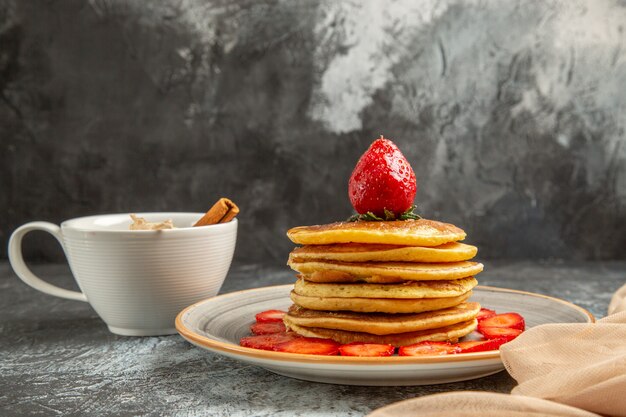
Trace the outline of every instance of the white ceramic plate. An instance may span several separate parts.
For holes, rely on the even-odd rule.
[[[185,339],[199,347],[248,363],[260,366],[272,372],[294,378],[311,381],[338,384],[382,386],[419,385],[454,382],[476,378],[496,373],[504,369],[498,351],[439,356],[370,358],[306,355],[259,350],[238,346],[239,338],[250,335],[249,327],[254,321],[255,314],[265,310],[276,309],[287,310],[292,303],[288,296],[294,285],[283,285],[235,292],[214,297],[189,306],[179,314],[176,320],[176,328]],[[595,318],[587,311],[566,301],[537,294],[497,288],[480,286],[475,288],[471,300],[500,313],[511,311],[519,312],[525,319],[527,327],[548,323],[577,322],[592,322]]]

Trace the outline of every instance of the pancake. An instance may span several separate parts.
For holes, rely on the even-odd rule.
[[[396,245],[432,247],[464,239],[466,235],[463,230],[451,224],[423,219],[417,220],[391,221],[370,221],[340,222],[323,225],[305,226],[296,227],[288,230],[287,235],[294,243],[304,245],[321,245],[352,242],[359,243],[390,244]]]
[[[329,270],[324,270],[320,271],[316,271],[310,274],[299,274],[296,276],[310,282],[327,283],[364,283],[387,284],[394,284],[406,282],[406,280],[400,277],[373,276],[369,277],[364,277],[354,276],[348,273],[339,271]]]
[[[393,299],[371,298],[350,298],[328,297],[312,297],[300,295],[293,290],[290,295],[292,301],[299,306],[309,309],[327,311],[349,311],[365,313],[418,313],[428,311],[432,311],[456,306],[466,301],[471,296],[472,292],[471,290],[466,293],[456,297],[435,298],[421,299]]]
[[[283,320],[287,327],[294,325],[302,327],[312,327],[357,332],[363,332],[371,334],[380,335],[403,333],[439,328],[474,319],[480,310],[481,306],[475,302],[461,304],[455,307],[429,312],[413,314],[393,314],[371,313],[367,314],[350,312],[328,312],[305,309],[296,305],[292,305]]]
[[[472,277],[449,281],[442,280],[436,281],[408,281],[398,284],[345,283],[319,283],[309,282],[301,278],[295,283],[294,290],[298,295],[314,297],[367,298],[413,299],[428,298],[456,297],[465,293],[477,285],[477,281]]]
[[[470,260],[477,254],[477,247],[457,242],[451,242],[435,247],[403,246],[393,245],[350,243],[326,245],[308,245],[294,249],[290,254],[290,259],[301,261],[305,260],[318,259],[348,262],[366,262],[370,261],[383,262],[454,262]]]
[[[290,259],[287,264],[293,269],[305,275],[320,271],[336,271],[346,273],[356,278],[365,277],[382,276],[400,278],[404,280],[451,280],[473,276],[483,271],[483,265],[479,263],[466,261],[445,263],[425,263],[377,262],[351,263],[338,261],[316,260],[299,261]]]
[[[361,332],[354,332],[342,330],[337,330],[314,327],[306,327],[293,324],[287,326],[293,331],[302,336],[308,337],[329,338],[334,340],[339,343],[344,344],[355,342],[377,343],[390,344],[396,346],[404,346],[425,341],[450,341],[454,342],[475,330],[477,323],[476,319],[471,320],[435,329],[422,330],[413,332],[385,335],[378,335]]]

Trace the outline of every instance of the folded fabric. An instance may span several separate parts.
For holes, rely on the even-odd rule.
[[[517,339],[501,347],[501,355],[506,369],[519,384],[511,394],[542,398],[601,414],[616,416],[626,416],[626,311],[611,315],[595,323],[585,324],[553,324],[538,326],[525,332]]]
[[[487,417],[599,417],[599,415],[569,406],[537,398],[530,398],[506,394],[468,391],[461,391],[449,393],[436,394],[399,402],[383,407],[371,413],[368,417],[474,417],[478,416]]]
[[[595,323],[570,323],[541,325],[527,330],[516,339],[501,347],[501,356],[506,369],[519,384],[512,391],[513,395],[478,392],[460,392],[432,395],[405,401],[382,408],[371,413],[370,417],[411,416],[429,417],[450,415],[461,416],[595,416],[600,415],[626,417],[626,284],[614,296],[609,308],[609,315]]]
[[[622,311],[626,311],[626,285],[624,285],[615,293],[609,305],[608,312],[608,316]]]

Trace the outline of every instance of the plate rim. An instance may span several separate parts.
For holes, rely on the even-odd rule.
[[[248,358],[283,362],[309,364],[348,365],[398,365],[419,364],[452,363],[496,359],[500,358],[499,350],[451,355],[396,356],[382,358],[374,357],[327,356],[269,351],[244,347],[231,343],[227,343],[211,339],[195,332],[184,325],[182,319],[186,314],[200,305],[218,299],[228,298],[251,292],[283,288],[292,288],[294,284],[284,284],[240,290],[208,298],[197,302],[185,308],[176,316],[175,323],[176,329],[181,336],[193,344],[213,351],[217,351],[236,356],[244,356]],[[594,323],[596,320],[592,313],[582,307],[568,301],[559,298],[526,291],[489,286],[479,285],[474,289],[484,289],[490,291],[521,294],[529,296],[543,298],[566,305],[582,313],[588,317],[588,323]]]

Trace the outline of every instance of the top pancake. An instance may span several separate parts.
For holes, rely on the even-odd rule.
[[[476,255],[478,249],[474,246],[456,242],[452,242],[434,247],[404,246],[394,245],[351,243],[324,245],[308,245],[294,249],[290,254],[290,260],[303,260],[318,259],[349,262],[391,262],[395,261],[404,262],[454,262],[470,260]]]
[[[423,219],[417,220],[391,221],[371,221],[339,222],[325,225],[303,226],[292,228],[287,232],[287,236],[296,244],[309,245],[324,245],[340,243],[366,243],[432,247],[465,239],[466,234],[463,230],[451,224]]]

